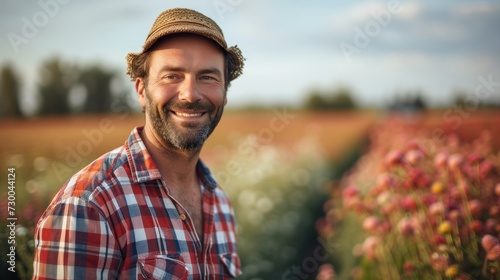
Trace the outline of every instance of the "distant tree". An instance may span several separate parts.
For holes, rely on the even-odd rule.
[[[356,108],[356,103],[352,97],[351,91],[345,88],[340,88],[330,92],[321,92],[316,90],[312,91],[309,94],[304,103],[304,108],[310,110],[351,110]]]
[[[1,99],[0,108],[0,115],[8,117],[18,117],[22,116],[19,102],[20,88],[20,81],[13,68],[10,64],[6,64],[1,68],[0,73],[0,101]]]
[[[401,94],[401,93],[396,94],[392,101],[388,104],[388,109],[394,111],[422,111],[426,109],[427,105],[420,91],[414,92],[409,92]]]
[[[465,106],[467,93],[464,91],[455,91],[453,94],[454,98],[452,104],[454,106],[461,107]]]
[[[60,60],[60,59],[56,57],[45,61],[42,65],[40,74],[41,76],[41,81],[39,85],[39,93],[41,101],[39,112],[39,114],[45,115],[50,114],[66,114],[70,113],[70,108],[68,100],[68,95],[70,90],[73,86],[78,76],[78,71],[76,68],[69,65]]]
[[[494,98],[485,99],[479,98],[473,93],[469,93],[465,91],[456,91],[452,94],[454,97],[452,106],[462,108],[476,108],[474,107],[481,108],[496,108],[500,106],[500,99],[495,100]]]
[[[330,107],[333,109],[346,110],[356,109],[356,105],[354,99],[353,99],[351,91],[345,88],[340,88],[333,92],[330,102],[331,103]]]
[[[105,70],[101,67],[97,65],[94,65],[82,70],[79,80],[80,84],[84,86],[87,92],[87,96],[84,107],[84,112],[89,113],[96,113],[111,112],[112,100],[111,84],[114,74],[110,71]]]
[[[311,110],[324,110],[328,109],[328,105],[326,100],[319,91],[312,91],[308,96],[304,104],[304,108]]]

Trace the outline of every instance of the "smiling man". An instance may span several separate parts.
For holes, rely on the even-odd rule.
[[[230,82],[242,74],[244,60],[238,47],[228,47],[220,29],[214,21],[196,11],[185,9],[171,9],[160,14],[153,25],[141,52],[127,54],[128,73],[134,82],[139,101],[145,113],[145,126],[135,128],[123,146],[104,155],[76,174],[64,185],[42,216],[38,224],[35,237],[34,279],[231,279],[241,274],[240,263],[236,248],[236,226],[230,202],[199,157],[202,146],[217,125],[222,115]]]

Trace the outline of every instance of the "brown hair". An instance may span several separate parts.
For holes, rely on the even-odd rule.
[[[238,48],[234,48],[234,50],[229,52],[224,50],[224,84],[226,91],[229,87],[231,81],[242,74],[243,64],[244,59],[241,52]],[[149,72],[151,51],[155,47],[151,47],[150,49],[145,52],[135,55],[130,61],[130,67],[127,72],[130,76],[132,81],[138,78],[147,79]]]

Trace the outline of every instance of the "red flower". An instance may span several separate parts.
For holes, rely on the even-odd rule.
[[[397,165],[401,163],[404,155],[400,150],[393,150],[389,152],[384,159],[384,163],[386,167],[391,167]]]
[[[416,201],[413,197],[409,196],[407,196],[402,198],[400,203],[402,208],[407,211],[414,211],[418,209],[418,205]]]
[[[484,157],[480,154],[476,152],[473,152],[469,154],[466,159],[467,163],[471,164],[472,165],[477,163],[483,160]]]

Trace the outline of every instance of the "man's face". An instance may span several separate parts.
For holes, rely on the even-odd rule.
[[[206,38],[194,35],[183,34],[173,36],[159,43],[151,53],[149,74],[147,82],[144,86],[144,98],[140,98],[146,113],[146,127],[151,125],[156,136],[166,145],[182,150],[195,150],[201,148],[204,142],[215,128],[221,118],[226,101],[226,94],[224,86],[224,55],[217,45]]]

